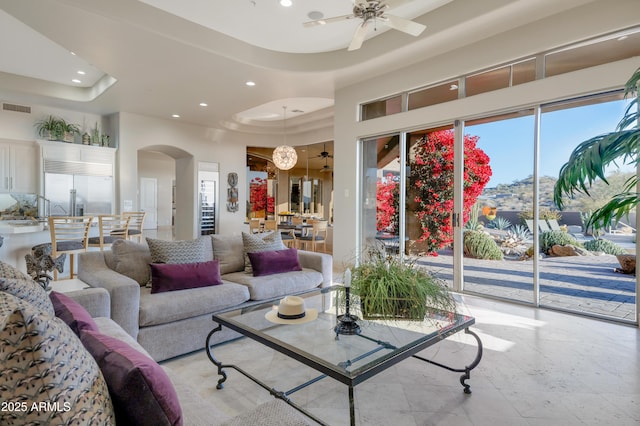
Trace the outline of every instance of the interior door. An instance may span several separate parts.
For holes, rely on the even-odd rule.
[[[158,212],[157,203],[157,178],[152,178],[140,177],[140,210],[147,212],[144,223],[144,229],[157,229],[157,223],[158,221],[157,216]]]

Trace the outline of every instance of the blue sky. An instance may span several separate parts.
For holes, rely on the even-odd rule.
[[[574,147],[591,137],[615,130],[617,123],[623,116],[628,101],[614,101],[575,108],[571,108],[542,114],[541,124],[540,175],[557,177],[560,168],[568,159]],[[478,146],[490,156],[493,175],[487,187],[494,187],[499,184],[509,184],[533,174],[533,142],[534,116],[529,116],[466,127],[464,133],[479,136]]]

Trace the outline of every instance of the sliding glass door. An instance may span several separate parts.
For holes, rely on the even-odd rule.
[[[362,141],[361,249],[374,243],[390,254],[412,258],[451,283],[455,290],[524,303],[632,322],[636,319],[636,280],[633,274],[625,274],[616,256],[636,253],[635,215],[623,218],[609,227],[586,227],[590,213],[622,191],[628,178],[636,174],[633,158],[630,165],[614,164],[606,172],[609,185],[597,181],[587,194],[578,193],[566,201],[563,211],[555,204],[553,193],[560,169],[576,146],[588,138],[614,130],[629,103],[619,91],[461,121],[456,124],[373,137]]]
[[[555,210],[550,191],[561,167],[568,159],[574,148],[587,139],[613,131],[629,104],[620,91],[541,106],[540,170],[542,178],[550,184],[541,188],[541,221],[549,226],[549,237],[541,249],[544,257],[540,264],[540,305],[592,315],[635,321],[636,275],[623,273],[616,255],[625,254],[635,254],[636,235],[635,224],[635,214],[622,218],[611,226],[603,227],[586,225],[592,211],[602,206],[616,194],[623,192],[626,180],[636,174],[635,166],[621,162],[610,166],[606,173],[608,185],[599,180],[592,185],[588,194],[577,193],[569,199],[565,198],[565,205],[562,211]],[[557,246],[561,244],[565,246],[561,249]]]
[[[464,291],[533,304],[534,272],[533,256],[529,253],[536,233],[533,223],[534,195],[534,109],[525,110],[467,121],[464,128],[465,158],[465,204],[469,216],[465,223]],[[483,160],[487,162],[489,170],[485,168],[479,173],[489,174],[488,180],[472,175],[472,171],[478,169]],[[481,185],[482,189],[473,190],[472,185]]]

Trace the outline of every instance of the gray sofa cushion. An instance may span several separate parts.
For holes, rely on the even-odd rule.
[[[228,273],[244,271],[245,265],[244,250],[243,241],[241,235],[233,236],[211,235],[213,247],[213,253],[214,259],[220,260],[220,271],[223,275]]]
[[[250,296],[252,300],[262,300],[274,298],[307,290],[320,286],[323,281],[323,276],[320,272],[310,269],[304,269],[301,271],[289,272],[264,276],[255,277],[243,272],[239,272],[223,275],[221,279],[239,283],[248,287]]]
[[[139,243],[123,239],[119,239],[113,243],[111,249],[112,254],[109,258],[105,253],[105,260],[109,259],[108,264],[115,271],[136,281],[141,285],[146,285],[150,278],[150,274],[149,263],[151,263],[151,255],[147,244]]]
[[[245,286],[224,281],[221,285],[168,292],[151,294],[151,288],[141,288],[139,318],[139,327],[154,325],[163,324],[214,312],[227,307],[237,305],[249,300],[249,291]]]

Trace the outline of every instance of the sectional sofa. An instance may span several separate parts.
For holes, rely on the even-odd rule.
[[[146,243],[121,240],[114,243],[111,250],[81,253],[78,259],[78,278],[92,287],[105,289],[110,293],[111,307],[110,317],[149,352],[157,362],[203,348],[207,334],[215,327],[211,315],[215,311],[235,306],[241,308],[252,302],[294,294],[317,287],[331,286],[332,272],[332,257],[327,254],[285,248],[277,233],[253,235],[243,233],[242,235],[219,235],[205,236],[188,241],[165,241],[148,238]],[[155,292],[148,285],[153,279],[154,269],[150,273],[149,263],[158,268],[178,269],[182,265],[207,265],[210,261],[218,262],[221,284],[170,291]],[[285,255],[290,257],[294,252],[296,257],[293,268],[290,261],[281,272],[270,270],[284,262],[274,259],[272,255]],[[247,253],[263,253],[265,258],[257,271],[252,270]],[[234,331],[224,330],[214,335],[213,344],[239,337]],[[177,285],[188,284],[197,280],[177,277]]]
[[[63,294],[54,292],[49,294],[37,283],[10,265],[0,261],[0,390],[0,425],[19,426],[30,424],[64,424],[190,426],[277,424],[283,426],[301,426],[310,424],[307,420],[284,402],[276,399],[261,405],[249,412],[232,417],[210,402],[206,402],[171,370],[157,364],[139,344],[115,322],[108,318],[111,304],[108,290],[98,288],[91,288]]]

